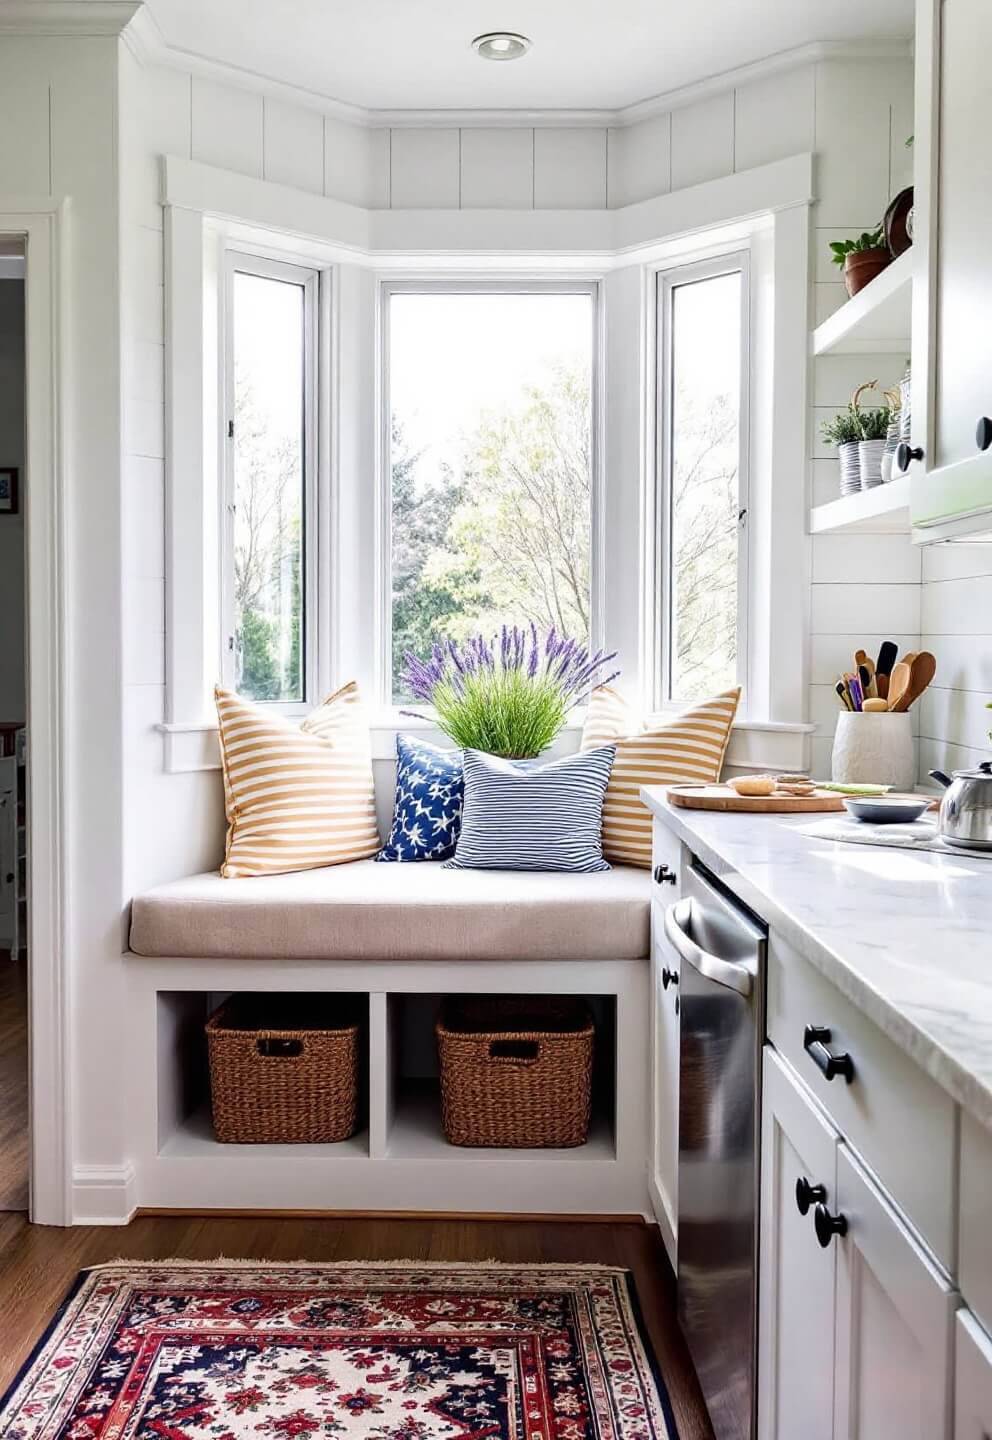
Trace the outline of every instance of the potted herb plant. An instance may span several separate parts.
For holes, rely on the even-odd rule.
[[[853,297],[891,263],[892,256],[884,240],[883,227],[879,225],[855,238],[829,243],[834,263],[843,268],[845,284],[849,295]]]
[[[882,483],[882,462],[891,414],[891,409],[887,406],[862,411],[860,404],[862,395],[867,391],[879,388],[877,379],[865,382],[856,388],[852,396],[851,409],[855,417],[859,434],[858,455],[860,488],[864,490],[876,487]]]
[[[616,652],[591,654],[586,646],[551,629],[542,636],[534,624],[524,627],[506,627],[488,641],[481,633],[460,646],[452,640],[434,645],[426,661],[407,652],[403,683],[414,698],[432,705],[435,714],[427,717],[413,711],[402,712],[421,719],[429,718],[460,747],[475,749],[509,759],[534,759],[552,744],[565,725],[570,710],[587,699],[593,688],[610,683],[620,673],[603,674]]]
[[[840,470],[840,489],[843,496],[859,490],[861,486],[859,456],[859,446],[861,435],[857,413],[853,405],[850,405],[831,420],[823,422],[821,432],[825,444],[837,448]]]
[[[858,420],[861,436],[858,445],[859,472],[861,489],[871,489],[883,483],[882,464],[891,412],[887,406],[858,412]]]

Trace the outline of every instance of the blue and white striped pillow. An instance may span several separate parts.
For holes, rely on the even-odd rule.
[[[462,823],[454,857],[444,864],[450,868],[593,872],[611,869],[602,854],[602,808],[616,747],[606,746],[526,768],[475,750],[464,751],[464,795]]]

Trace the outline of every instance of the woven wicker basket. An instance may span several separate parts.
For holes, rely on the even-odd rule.
[[[206,1022],[214,1131],[219,1142],[235,1144],[284,1143],[334,1143],[350,1137],[356,1129],[358,1112],[359,1026],[354,1006],[317,996],[276,997],[256,996],[229,999]]]
[[[589,1124],[595,1028],[587,1005],[576,1000],[521,997],[467,997],[446,1002],[436,1026],[441,1078],[442,1120],[447,1141],[458,1146],[525,1148],[578,1146],[586,1142]]]

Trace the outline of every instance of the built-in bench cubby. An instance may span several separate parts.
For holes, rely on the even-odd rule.
[[[385,1058],[388,1107],[387,1153],[390,1158],[412,1160],[451,1159],[452,1154],[510,1161],[550,1157],[590,1161],[615,1160],[615,1005],[613,996],[583,996],[592,1011],[595,1027],[592,1116],[586,1144],[567,1149],[496,1147],[454,1147],[446,1140],[442,1123],[441,1094],[435,1027],[445,996],[435,994],[409,993],[386,996],[387,1046]]]
[[[647,966],[643,961],[499,962],[368,965],[177,959],[144,961],[132,968],[132,1020],[127,1037],[137,1078],[132,1109],[135,1205],[138,1209],[515,1213],[644,1213],[648,1204],[645,1165],[647,1117]],[[596,1022],[591,1121],[586,1144],[560,1148],[463,1147],[450,1144],[444,1134],[435,1024],[446,996],[579,996],[589,1007]],[[333,1003],[335,997],[361,1017],[359,1124],[353,1137],[331,1144],[219,1144],[211,1120],[206,1020],[231,995],[250,995],[254,1001],[295,995]]]

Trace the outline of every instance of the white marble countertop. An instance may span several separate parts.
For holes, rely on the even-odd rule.
[[[919,853],[811,838],[798,832],[825,817],[733,814],[678,809],[667,804],[664,787],[642,789],[642,799],[726,885],[831,981],[977,1119],[992,1130],[992,859]]]

